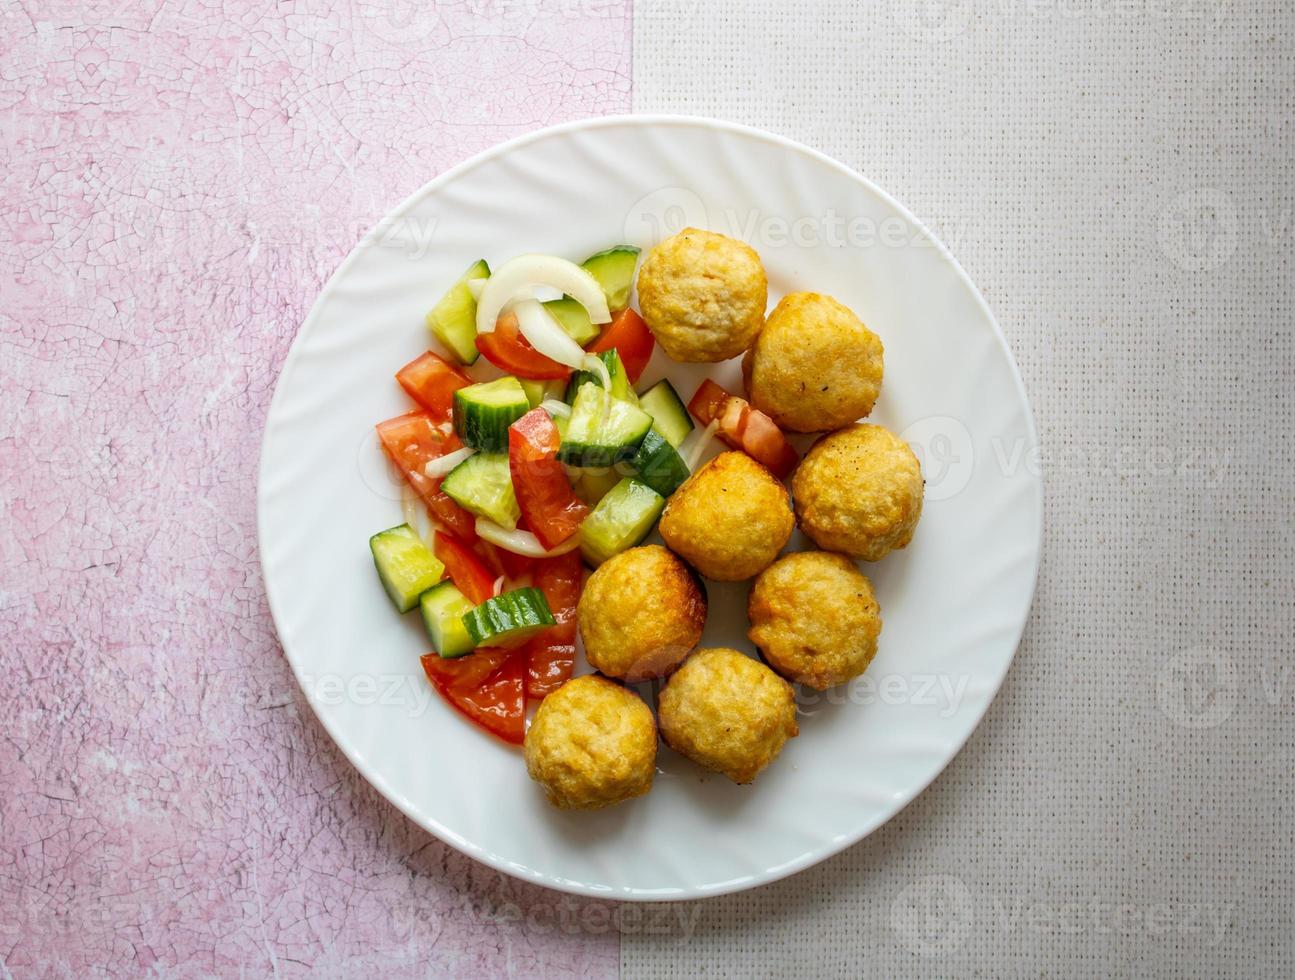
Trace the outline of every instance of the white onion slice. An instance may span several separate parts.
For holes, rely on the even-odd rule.
[[[532,558],[552,557],[570,552],[579,546],[579,533],[574,533],[565,541],[552,550],[546,550],[533,533],[516,529],[509,530],[483,518],[478,518],[475,525],[476,533],[482,538],[497,546],[516,554]]]
[[[498,317],[520,297],[533,298],[532,288],[539,286],[548,287],[570,296],[585,308],[594,324],[610,322],[611,316],[604,292],[592,275],[576,264],[556,256],[538,255],[525,255],[512,259],[490,275],[478,299],[476,318],[477,332],[483,334],[493,332]],[[528,336],[528,340],[539,349],[534,339]]]
[[[719,419],[713,419],[708,425],[695,436],[694,441],[687,453],[685,460],[690,472],[694,471],[701,457],[709,444],[714,438],[719,426]]]
[[[479,300],[489,279],[487,278],[468,279],[466,284],[468,289],[474,300]]]
[[[401,504],[403,521],[417,533],[419,532],[419,518],[417,506],[417,499],[411,487],[402,478],[401,489]]]
[[[436,479],[446,475],[461,463],[474,454],[475,450],[469,447],[465,447],[429,461],[425,466],[424,473],[428,478]]]
[[[505,576],[500,575],[494,582],[492,586],[492,591],[495,596],[500,595],[506,582]]]
[[[571,406],[564,402],[553,399],[546,399],[537,406],[544,410],[551,416],[555,417],[570,418],[571,414]]]
[[[406,524],[421,538],[429,549],[433,549],[437,530],[436,522],[430,518],[425,508],[420,506],[421,501],[407,482],[403,482],[401,494],[402,515]]]
[[[587,355],[540,302],[531,297],[512,304],[511,309],[517,318],[520,332],[537,352],[554,361],[571,368],[579,368],[584,366]]]
[[[585,370],[596,374],[603,389],[610,392],[611,388],[611,379],[608,369],[600,357],[595,354],[585,354],[581,367]]]

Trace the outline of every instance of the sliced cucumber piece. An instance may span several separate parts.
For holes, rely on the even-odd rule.
[[[671,445],[677,448],[694,428],[694,424],[684,404],[668,380],[662,380],[639,397],[639,407],[653,418],[654,426]]]
[[[545,388],[546,382],[538,380],[518,379],[519,382],[526,396],[529,406],[532,409],[538,406],[545,396]]]
[[[487,383],[479,383],[457,390],[453,397],[453,411],[455,431],[466,445],[487,452],[500,452],[508,450],[508,427],[532,407],[525,391],[517,378],[509,376]]]
[[[634,405],[638,405],[638,397],[630,384],[626,370],[617,350],[613,349],[597,355],[606,367],[611,381],[611,394],[616,398]],[[601,384],[599,376],[587,371],[582,370],[574,372],[566,390],[566,400],[568,404],[573,404],[580,387],[587,383]]]
[[[475,343],[477,305],[467,284],[469,280],[490,277],[490,268],[484,259],[476,261],[441,299],[426,316],[426,326],[464,365],[474,364],[480,354]]]
[[[374,534],[370,539],[370,547],[378,574],[386,591],[399,612],[405,613],[417,605],[421,594],[436,584],[444,574],[444,565],[432,552],[414,530],[407,523]]]
[[[565,440],[570,418],[569,415],[556,414],[550,413],[550,417],[558,431],[560,440]]]
[[[564,296],[560,299],[548,301],[543,304],[559,323],[567,334],[582,347],[598,336],[601,331],[599,326],[593,323],[586,309],[576,300],[568,296]]]
[[[630,292],[633,286],[640,249],[630,245],[622,245],[598,253],[587,259],[581,266],[599,282],[607,298],[609,308],[613,313],[624,309],[628,306]]]
[[[633,405],[615,398],[597,384],[585,384],[580,387],[572,407],[572,413],[559,453],[560,460],[579,466],[608,466],[632,456],[651,427],[651,417]]]
[[[619,483],[624,476],[616,466],[608,468],[575,469],[576,478],[573,483],[573,487],[578,497],[590,507],[594,507],[605,497],[607,493]]]
[[[520,517],[520,511],[512,483],[508,455],[504,453],[491,453],[479,452],[463,461],[445,476],[441,488],[445,493],[466,510],[510,530],[515,528]]]
[[[564,400],[564,386],[562,380],[552,380],[544,381],[519,378],[519,383],[526,394],[531,410],[539,406],[541,402],[547,399],[558,401]]]
[[[664,498],[649,486],[639,480],[625,478],[608,492],[581,525],[579,530],[582,556],[594,567],[611,557],[638,544],[652,529],[666,504]]]
[[[638,474],[638,478],[664,497],[668,497],[691,475],[688,467],[675,448],[654,427],[644,438],[630,464]]]
[[[463,624],[463,616],[473,608],[472,604],[451,581],[446,580],[423,593],[420,599],[421,612],[426,631],[435,651],[443,658],[456,658],[471,652],[476,647]]]
[[[511,591],[492,598],[466,612],[462,617],[462,622],[469,637],[476,646],[509,647],[518,645],[548,627],[556,624],[544,595],[539,589],[529,587]]]

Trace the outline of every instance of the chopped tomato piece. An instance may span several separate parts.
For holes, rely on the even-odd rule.
[[[617,349],[631,384],[636,383],[650,360],[655,344],[654,336],[640,316],[633,309],[627,308],[617,314],[598,339],[587,348],[592,353],[600,353],[613,349]]]
[[[442,479],[438,479],[434,481],[436,490],[434,494],[425,501],[430,513],[453,534],[467,544],[473,544],[477,539],[474,516],[463,508],[440,489]]]
[[[520,555],[501,548],[496,547],[503,565],[505,576],[512,581],[532,572],[535,559],[529,556]]]
[[[528,699],[541,700],[558,689],[572,676],[576,649],[575,642],[548,636],[547,634],[532,639],[525,648],[527,656],[527,672],[525,680],[525,692]]]
[[[497,576],[502,575],[511,580],[516,579],[530,572],[535,559],[520,555],[497,546],[480,538],[475,545],[475,550],[492,572]]]
[[[440,490],[442,480],[426,477],[424,470],[427,463],[450,452],[462,448],[462,444],[449,426],[448,421],[438,423],[428,412],[418,411],[394,418],[378,424],[376,430],[383,449],[424,503],[431,515],[468,543],[476,540],[474,518]]]
[[[708,379],[701,384],[689,404],[689,411],[705,425],[718,420],[717,435],[732,448],[745,452],[766,467],[780,479],[786,477],[799,461],[799,455],[770,417],[751,406],[745,399],[732,395]]]
[[[427,411],[416,411],[377,424],[376,431],[383,449],[410,485],[419,495],[435,516],[436,512],[435,499],[439,493],[440,481],[427,477],[424,470],[427,463],[448,453],[461,448],[462,444],[447,423],[438,423]]]
[[[478,349],[492,364],[518,377],[534,380],[565,379],[571,374],[569,368],[537,352],[521,333],[515,314],[506,313],[497,320],[495,330],[490,333],[477,335],[476,342]]]
[[[576,611],[582,584],[582,563],[577,551],[564,555],[537,560],[533,576],[534,585],[544,593],[557,624],[532,639],[525,649],[528,662],[525,686],[527,698],[541,699],[561,686],[571,675],[575,660]]]
[[[434,683],[442,683],[456,692],[471,690],[479,686],[498,670],[514,651],[510,649],[482,647],[465,656],[456,658],[444,658],[434,653],[426,655],[423,668]]]
[[[453,395],[455,391],[473,384],[473,380],[456,367],[429,350],[405,366],[395,375],[396,379],[411,398],[431,414],[436,422],[448,421],[452,414]]]
[[[494,596],[494,582],[496,578],[467,545],[448,533],[439,533],[435,536],[433,551],[437,558],[443,562],[452,581],[471,603],[479,604]]]
[[[706,379],[701,383],[688,406],[688,410],[703,426],[708,425],[719,415],[723,408],[725,401],[731,396],[728,392],[710,379]]]
[[[529,528],[545,549],[552,549],[571,537],[589,512],[588,506],[576,497],[565,471],[557,456],[561,438],[553,421],[544,409],[536,408],[515,421],[509,428],[509,462],[512,481],[519,508]]]
[[[766,467],[780,479],[785,478],[798,464],[800,457],[771,418],[764,413],[749,406],[744,400],[735,398],[729,403],[741,402],[741,408],[733,424],[729,425],[730,412],[727,408],[720,424],[720,434],[729,444],[740,448]]]
[[[454,665],[476,659],[484,651],[478,651],[458,660],[447,660],[434,653],[424,655],[421,659],[426,674],[437,691],[457,710],[475,724],[505,741],[519,745],[523,743],[525,731],[525,704],[524,681],[526,665],[522,656],[508,657],[491,673],[474,686],[457,683],[459,672],[450,673],[444,665]],[[472,667],[489,666],[492,660]]]

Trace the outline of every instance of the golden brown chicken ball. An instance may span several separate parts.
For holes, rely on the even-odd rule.
[[[578,604],[577,620],[589,664],[604,674],[634,682],[665,675],[686,657],[700,640],[707,614],[707,597],[693,572],[680,559],[663,547],[652,545],[628,549],[603,563],[589,578]]]
[[[795,525],[787,490],[770,472],[745,453],[731,451],[720,454],[692,475],[669,499],[658,528],[667,545],[706,577],[719,581],[738,581],[753,577],[769,565],[789,539]]]
[[[758,254],[746,244],[723,235],[690,227],[650,249],[638,274],[637,286],[641,315],[668,356],[682,362],[719,362],[743,353],[762,328],[767,301],[767,278]]]
[[[762,663],[727,647],[698,650],[669,680],[659,698],[660,733],[674,750],[702,766],[724,774],[737,783],[750,783],[779,753],[788,739],[797,735],[796,708],[792,687]]]
[[[796,516],[801,528],[820,548],[873,562],[909,543],[921,514],[924,484],[919,462],[907,444],[882,426],[858,423],[821,438],[811,449],[794,473],[792,487]]]
[[[846,556],[820,551],[791,553],[777,561],[758,577],[748,598],[749,637],[760,649],[766,662],[786,679],[822,690],[846,682],[864,672],[877,652],[877,640],[883,624],[870,580]]]
[[[524,753],[528,774],[542,786],[551,804],[562,809],[600,809],[649,792],[653,781],[658,736],[651,709],[634,693],[605,678],[590,674],[572,679],[543,700],[525,736]]]
[[[773,418],[785,431],[810,432],[834,430],[870,414],[880,391],[883,373],[883,344],[851,310],[829,296],[801,291],[787,295],[776,306],[742,364],[750,403]]]

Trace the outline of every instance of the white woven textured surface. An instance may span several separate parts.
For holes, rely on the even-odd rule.
[[[1042,460],[1002,458],[992,465],[1041,465],[1046,478],[1045,555],[1034,611],[1014,668],[984,723],[944,776],[886,828],[828,863],[773,886],[692,906],[690,930],[622,936],[625,977],[986,975],[1289,976],[1295,959],[1295,791],[1290,773],[1295,752],[1295,507],[1295,315],[1295,14],[1279,0],[949,0],[879,4],[639,0],[635,10],[634,109],[719,116],[767,128],[822,149],[879,182],[936,229],[988,298],[1020,363],[1042,436]]]

